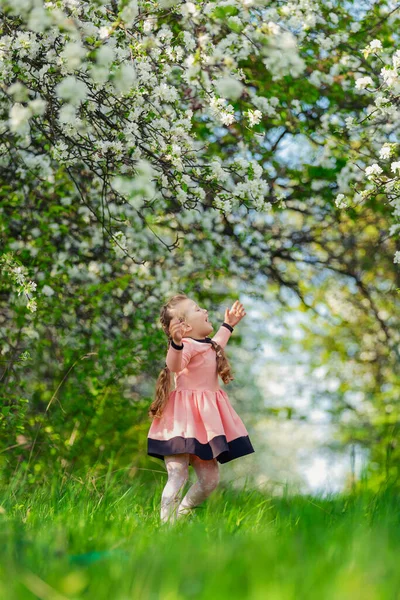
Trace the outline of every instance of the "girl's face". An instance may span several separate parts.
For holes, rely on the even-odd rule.
[[[208,311],[200,307],[195,301],[188,298],[181,301],[174,311],[176,316],[183,318],[186,325],[184,332],[184,336],[187,336],[195,338],[203,338],[208,336],[213,331],[213,327],[211,323],[208,319]]]

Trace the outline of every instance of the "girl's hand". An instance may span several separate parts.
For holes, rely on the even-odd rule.
[[[246,315],[243,305],[239,301],[235,301],[231,309],[226,308],[225,312],[224,321],[225,322],[233,327],[239,323],[242,318]]]
[[[178,345],[180,345],[184,334],[185,333],[186,325],[182,317],[173,317],[170,322],[169,329],[171,335],[174,342]]]

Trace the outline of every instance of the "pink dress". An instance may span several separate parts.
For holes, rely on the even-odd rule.
[[[183,337],[180,350],[172,341],[167,353],[166,364],[174,374],[175,388],[170,394],[161,418],[154,417],[148,433],[148,455],[164,460],[164,456],[183,453],[194,454],[204,460],[217,459],[219,463],[225,463],[242,456],[255,452],[244,424],[232,406],[225,391],[219,387],[218,375],[216,367],[216,353],[211,343],[211,339],[215,340],[220,346],[225,347],[234,329],[224,322],[213,338],[196,339],[189,337]]]

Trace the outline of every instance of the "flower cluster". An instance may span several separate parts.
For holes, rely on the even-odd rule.
[[[0,270],[3,274],[3,276],[10,278],[15,285],[19,296],[23,293],[28,298],[27,307],[31,312],[35,312],[37,308],[37,304],[35,299],[30,296],[36,290],[37,284],[31,280],[27,280],[28,274],[27,269],[16,261],[12,253],[4,253],[0,258]]]
[[[400,169],[399,150],[400,146],[397,140],[397,125],[399,117],[398,96],[400,89],[399,69],[400,65],[400,51],[396,50],[392,52],[384,47],[380,39],[373,39],[363,50],[364,57],[371,62],[371,72],[375,75],[379,69],[379,85],[375,85],[372,76],[366,75],[355,79],[355,89],[364,94],[368,93],[372,98],[373,104],[369,105],[359,117],[350,116],[345,119],[345,125],[350,134],[352,142],[357,145],[362,141],[363,123],[374,124],[374,136],[368,139],[372,156],[369,165],[366,158],[367,153],[363,152],[360,158],[363,163],[363,171],[367,184],[360,176],[360,169],[356,178],[359,184],[355,189],[353,197],[354,203],[365,201],[372,196],[379,194],[388,199],[394,210],[393,215],[398,220],[400,216]],[[349,197],[344,203],[344,196],[341,192],[336,199],[336,204],[339,208],[348,206]],[[398,229],[393,229],[391,235],[395,233]],[[398,262],[398,252],[394,261]]]

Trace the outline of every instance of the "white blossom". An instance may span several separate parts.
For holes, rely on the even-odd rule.
[[[379,108],[381,112],[385,112],[386,108],[387,110],[388,99],[382,94],[377,94],[375,98],[374,104]]]
[[[112,63],[115,58],[115,52],[112,46],[108,42],[96,50],[96,61],[100,66],[104,67],[108,67]]]
[[[382,44],[380,40],[376,39],[375,39],[370,42],[369,47],[374,50],[382,49]]]
[[[135,69],[133,65],[128,63],[121,65],[116,74],[113,80],[113,84],[120,94],[124,94],[128,93],[133,87],[136,87],[137,81],[137,74]]]
[[[211,162],[210,166],[212,175],[211,176],[218,181],[224,182],[228,180],[229,176],[229,172],[222,167],[221,161],[216,158]]]
[[[49,285],[45,284],[42,288],[42,293],[47,296],[51,296],[55,293],[53,289]]]
[[[20,103],[15,103],[12,107],[9,114],[9,121],[10,129],[15,132],[24,131],[29,122],[29,118],[30,118],[32,114],[30,109],[24,106]]]
[[[35,312],[37,309],[37,301],[34,299],[30,299],[27,304],[27,307],[31,312]]]
[[[373,180],[375,176],[376,176],[382,173],[382,168],[376,163],[374,163],[374,164],[367,167],[366,166],[365,173],[367,177],[367,178]]]
[[[382,48],[382,44],[380,40],[376,39],[374,39],[364,48],[363,53],[365,58],[367,58],[371,53],[375,52],[379,52]]]
[[[234,122],[234,109],[232,105],[227,105],[226,100],[222,98],[217,98],[213,95],[210,100],[210,108],[212,113],[214,117],[218,118],[222,124],[228,125]]]
[[[77,117],[75,107],[70,104],[64,104],[60,109],[58,114],[58,118],[61,123],[71,123],[71,124],[75,122]]]
[[[25,102],[29,99],[28,88],[20,82],[18,81],[8,87],[7,92],[8,94],[13,96],[14,101],[20,103]]]
[[[278,35],[279,34],[281,30],[279,25],[277,23],[270,21],[267,24],[267,30],[270,34],[274,35]]]
[[[365,76],[367,77],[362,77],[357,79],[355,83],[356,88],[359,89],[364,89],[369,86],[372,87],[374,86],[373,81],[371,77],[369,76]]]
[[[392,148],[392,144],[388,143],[385,143],[381,148],[379,152],[379,157],[382,159],[388,159],[390,156]]]
[[[122,19],[128,27],[132,27],[133,24],[138,14],[138,6],[136,0],[130,0],[125,6],[121,12],[120,15]]]
[[[399,69],[400,65],[400,50],[396,50],[393,55],[392,58],[392,62],[394,69]]]
[[[15,276],[16,281],[19,285],[23,284],[25,280],[25,276],[23,270],[21,266],[18,266],[11,269]]]
[[[351,22],[350,29],[352,32],[356,32],[360,30],[361,28],[361,23],[357,21]]]
[[[279,105],[279,99],[273,96],[274,97],[267,98],[262,96],[252,95],[252,103],[264,114],[268,116],[275,116],[277,113],[276,107]]]
[[[66,45],[60,55],[66,63],[69,69],[73,70],[79,68],[82,62],[82,58],[86,55],[86,51],[80,42],[74,42],[66,44]]]
[[[344,194],[338,194],[335,199],[335,203],[338,208],[346,208],[348,205],[346,201],[345,202],[345,198]]]
[[[85,82],[73,76],[66,76],[56,87],[56,93],[59,98],[69,101],[72,105],[76,105],[83,101],[87,98],[89,90]]]
[[[173,102],[177,100],[178,96],[176,89],[173,87],[168,85],[163,81],[162,83],[154,88],[154,95],[167,102]]]
[[[90,76],[94,84],[101,85],[108,81],[109,75],[110,75],[110,71],[106,68],[97,66],[98,65],[91,65],[89,69],[90,72]]]
[[[44,115],[46,110],[47,104],[47,102],[43,99],[39,97],[40,98],[36,98],[28,103],[28,107],[33,115]]]
[[[129,199],[129,203],[136,208],[140,208],[142,205],[145,199],[150,198],[155,194],[154,182],[152,180],[155,174],[152,166],[148,161],[140,159],[135,165],[136,173],[131,178],[118,176],[114,177],[111,183],[116,191]]]
[[[380,73],[385,83],[388,87],[392,87],[398,80],[398,74],[396,69],[382,68]]]
[[[24,288],[25,293],[29,293],[28,294],[36,290],[37,285],[36,282],[30,281],[25,284],[25,290]]]
[[[260,110],[253,110],[249,109],[246,113],[249,121],[249,126],[251,127],[259,123],[262,117],[262,114]]]
[[[183,35],[183,42],[186,48],[190,51],[194,50],[196,47],[196,40],[194,36],[189,32],[184,30]]]
[[[51,24],[51,20],[46,10],[41,6],[34,6],[30,11],[28,23],[28,28],[33,31],[38,32],[44,32],[49,25]]]
[[[289,72],[293,76],[298,76],[305,70],[305,62],[299,55],[297,50],[296,39],[292,33],[288,31],[284,31],[270,39],[268,44],[263,49],[264,58],[263,62],[267,69],[271,71],[273,80],[279,79]]]
[[[214,85],[218,94],[224,98],[235,99],[239,98],[243,91],[243,84],[239,81],[231,77],[223,77],[215,81]]]
[[[357,123],[354,117],[352,116],[350,116],[345,119],[346,128],[349,130],[354,130],[357,125]]]
[[[99,28],[98,34],[101,39],[105,39],[105,38],[109,37],[109,36],[111,32],[111,28],[109,27],[103,26]]]

